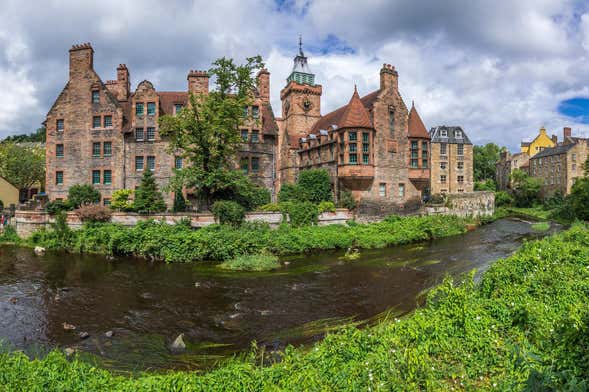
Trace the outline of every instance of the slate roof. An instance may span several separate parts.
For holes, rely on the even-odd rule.
[[[426,129],[424,124],[413,104],[410,110],[408,120],[408,131],[409,137],[429,139],[430,136]]]
[[[464,131],[460,126],[447,126],[443,125],[432,128],[430,131],[431,142],[439,143],[460,144],[472,144],[468,137]],[[457,138],[455,135],[456,131],[462,131],[462,138]],[[440,136],[442,130],[446,130],[448,136]]]
[[[575,143],[569,143],[565,144],[560,144],[554,147],[547,148],[534,155],[531,159],[535,159],[540,158],[557,155],[564,154],[576,145]]]
[[[349,103],[348,104],[322,116],[313,126],[310,133],[319,133],[319,130],[324,129],[330,131],[332,130],[331,125],[337,125],[339,128],[343,116]],[[359,99],[367,111],[371,110],[374,104],[378,97],[380,90],[377,90]],[[368,127],[372,127],[372,124]]]

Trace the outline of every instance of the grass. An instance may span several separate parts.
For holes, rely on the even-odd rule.
[[[544,232],[549,230],[550,228],[550,223],[548,222],[536,222],[538,223],[533,223],[531,226],[534,231],[539,232]]]
[[[280,267],[280,263],[277,256],[260,254],[261,255],[243,255],[219,264],[218,267],[226,270],[243,271],[267,271],[276,269]]]
[[[511,391],[556,390],[583,391],[589,388],[589,232],[585,225],[574,224],[570,230],[544,239],[526,243],[511,257],[495,262],[475,284],[472,274],[456,280],[447,279],[427,294],[426,304],[404,318],[385,317],[374,326],[360,329],[352,325],[337,329],[310,348],[286,348],[277,361],[254,346],[247,356],[231,360],[206,373],[174,372],[163,374],[145,373],[129,377],[116,375],[78,360],[69,360],[59,352],[53,352],[42,360],[30,360],[22,353],[0,353],[0,391],[70,391],[93,390],[126,391],[243,391],[323,391],[327,390],[382,391],[445,391],[454,390]]]

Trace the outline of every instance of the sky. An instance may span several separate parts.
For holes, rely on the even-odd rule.
[[[0,0],[0,137],[33,131],[38,128],[68,78],[68,51],[73,43],[91,42],[95,51],[94,66],[103,80],[116,79],[116,66],[124,62],[130,70],[133,90],[145,78],[161,91],[186,90],[188,69],[207,69],[216,58],[227,56],[239,61],[256,54],[262,55],[271,74],[271,99],[276,115],[280,116],[280,93],[291,70],[300,33],[316,82],[323,86],[322,110],[324,114],[348,102],[356,84],[362,96],[378,88],[380,67],[388,62],[398,69],[400,93],[409,107],[413,99],[426,126],[461,125],[476,145],[491,142],[516,150],[520,142],[532,138],[542,126],[562,138],[562,127],[571,126],[575,136],[589,135],[589,2],[568,0],[362,0],[193,0],[103,0],[99,1],[65,0],[24,1]]]

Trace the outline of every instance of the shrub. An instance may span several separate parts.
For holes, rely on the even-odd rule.
[[[516,207],[531,207],[540,201],[540,191],[542,183],[541,179],[529,176],[525,171],[517,169],[512,172],[511,177],[513,184],[513,194],[515,201]]]
[[[280,210],[280,205],[277,203],[267,203],[269,204],[265,204],[258,208],[262,211],[275,212],[279,212]]]
[[[546,198],[543,203],[543,207],[548,210],[551,210],[559,208],[565,203],[565,199],[561,192],[557,191],[555,194],[550,197]]]
[[[428,203],[433,204],[437,204],[437,205],[446,203],[447,198],[444,194],[438,193],[431,195],[431,196]]]
[[[494,192],[496,190],[496,186],[495,181],[491,179],[486,179],[488,180],[479,181],[475,182],[474,186],[474,190],[477,191],[490,191]]]
[[[318,221],[319,210],[316,204],[309,202],[292,202],[288,203],[283,203],[284,209],[288,215],[290,219],[290,225],[294,227],[299,227],[303,226],[316,225]]]
[[[333,194],[331,189],[330,176],[326,169],[311,169],[309,170],[304,170],[299,173],[297,184],[302,199],[298,201],[309,201],[315,203],[319,203],[323,201],[333,201]]]
[[[335,204],[331,201],[322,201],[324,202],[320,202],[318,206],[318,210],[319,214],[323,213],[324,212],[335,212],[336,210]]]
[[[68,192],[68,200],[73,208],[77,208],[83,205],[99,203],[101,199],[101,195],[99,191],[91,185],[85,184],[76,184],[71,187]]]
[[[219,264],[219,267],[223,269],[245,271],[266,271],[275,269],[281,266],[277,256],[263,254],[261,255],[243,255]]]
[[[212,212],[219,223],[229,225],[235,227],[239,227],[245,220],[245,208],[237,202],[231,201],[227,201],[221,200],[214,203],[212,207]]]
[[[83,222],[89,222],[93,223],[98,222],[107,222],[111,220],[112,214],[110,208],[98,205],[85,205],[75,210],[76,213],[80,218]]]
[[[54,200],[56,201],[51,201],[46,204],[45,206],[45,210],[50,214],[56,214],[60,212],[73,210],[73,206],[72,205],[68,200],[63,201],[61,200]]]
[[[20,242],[20,238],[18,236],[14,227],[9,225],[10,226],[4,226],[4,228],[2,232],[0,232],[0,243],[7,243],[5,242],[12,243],[16,243]]]
[[[160,212],[165,211],[166,207],[161,192],[159,192],[157,184],[151,170],[145,170],[140,184],[135,193],[135,197],[134,206],[135,210],[141,213]]]
[[[133,211],[134,207],[133,206],[133,201],[130,199],[133,194],[133,190],[127,189],[121,189],[113,192],[111,200],[110,208],[121,211]]]
[[[571,190],[571,193],[568,198],[567,203],[569,205],[572,212],[576,217],[578,219],[585,220],[589,220],[589,177],[584,177],[576,180]]]
[[[498,207],[505,206],[509,206],[513,204],[514,200],[514,198],[508,193],[504,191],[498,191],[496,192],[495,193],[495,205]]]
[[[182,212],[186,211],[186,201],[184,197],[181,189],[179,189],[174,192],[173,212]]]
[[[283,184],[280,190],[278,195],[278,199],[280,203],[287,202],[293,202],[300,201],[301,197],[298,186],[294,184]]]
[[[357,206],[357,204],[355,200],[351,191],[342,191],[340,194],[339,203],[338,203],[340,207],[345,208],[349,210],[355,210]]]

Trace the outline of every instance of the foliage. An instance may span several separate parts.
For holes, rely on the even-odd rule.
[[[331,188],[329,173],[324,169],[311,169],[307,170],[302,170],[299,174],[297,182],[300,192],[304,199],[299,201],[308,201],[314,203],[319,203],[325,201],[333,201],[333,194]]]
[[[504,191],[499,191],[495,192],[495,206],[499,207],[506,206],[510,206],[514,203],[514,199],[508,192]]]
[[[496,162],[500,160],[500,154],[501,148],[493,143],[489,143],[483,146],[474,146],[473,151],[473,161],[474,181],[476,182],[495,179],[496,166]]]
[[[295,184],[290,184],[286,183],[281,186],[278,196],[279,202],[294,202],[302,200],[304,198],[300,192],[300,188]]]
[[[240,271],[266,271],[275,269],[281,266],[276,255],[260,254],[258,255],[246,255],[238,256],[235,258],[224,262],[218,265],[220,268],[224,269]]]
[[[240,227],[245,220],[245,209],[241,205],[236,202],[227,200],[219,200],[214,203],[212,207],[212,212],[218,222],[222,224],[226,224],[235,227]]]
[[[0,244],[3,243],[20,243],[20,240],[21,241],[16,232],[16,229],[12,226],[9,225],[4,227],[2,231],[0,231]]]
[[[571,193],[568,198],[567,203],[570,207],[571,212],[579,219],[585,220],[589,220],[589,177],[585,177],[581,178],[578,178],[572,186]]]
[[[428,202],[430,204],[438,205],[442,204],[445,204],[447,201],[447,196],[443,194],[439,193],[431,195],[431,196]]]
[[[357,204],[355,200],[351,191],[342,191],[340,194],[339,201],[338,203],[340,207],[345,208],[349,210],[355,210],[357,206]]]
[[[223,179],[219,178],[218,182],[224,184],[224,187],[212,192],[211,197],[213,201],[222,200],[232,200],[242,205],[248,211],[253,210],[258,206],[266,204],[270,202],[271,198],[270,192],[267,188],[259,186],[253,183],[251,179],[240,171],[236,170],[227,170],[229,171],[219,172],[223,175]]]
[[[45,206],[45,210],[50,214],[55,214],[64,211],[69,211],[74,209],[74,208],[71,203],[67,200],[64,201],[60,200],[54,200],[56,201],[51,201],[47,202]]]
[[[319,210],[317,205],[313,203],[309,202],[286,202],[281,204],[281,208],[283,213],[287,214],[289,218],[290,225],[294,227],[299,227],[303,226],[316,225],[318,221]]]
[[[36,131],[30,134],[25,134],[15,135],[9,136],[2,140],[0,143],[4,144],[5,143],[46,143],[46,129],[43,127],[36,130]]]
[[[101,199],[101,195],[99,191],[91,185],[85,184],[77,184],[69,188],[68,194],[68,200],[70,205],[74,208],[78,208],[83,205],[99,203]]]
[[[107,207],[94,204],[96,205],[84,205],[77,209],[75,211],[82,221],[83,222],[89,222],[93,223],[100,222],[107,222],[111,220],[112,214],[111,209]]]
[[[135,193],[134,208],[137,212],[144,213],[160,212],[165,211],[166,207],[161,193],[158,188],[155,178],[151,170],[145,170],[140,184]]]
[[[496,184],[494,180],[492,179],[486,179],[488,180],[483,180],[475,182],[474,186],[474,190],[477,191],[490,191],[494,192],[496,189]]]
[[[260,211],[275,212],[280,212],[280,205],[277,203],[269,203],[261,206],[259,208]]]
[[[173,212],[182,212],[186,211],[187,205],[186,206],[186,201],[183,195],[181,188],[178,188],[174,193]]]
[[[479,283],[474,283],[473,274],[455,280],[447,279],[428,293],[425,305],[404,318],[385,317],[377,324],[360,329],[350,324],[329,334],[310,349],[288,347],[272,362],[254,349],[248,356],[230,361],[206,373],[197,372],[147,373],[132,377],[116,375],[76,359],[69,361],[62,353],[54,351],[41,360],[30,360],[21,352],[0,354],[0,382],[6,390],[36,390],[41,385],[45,391],[103,390],[113,391],[196,390],[240,391],[245,390],[423,390],[512,391],[537,390],[560,391],[587,390],[589,369],[589,311],[587,307],[589,282],[589,229],[577,224],[567,232],[542,240],[527,243],[511,257],[496,262],[483,274]]]
[[[45,150],[41,147],[32,147],[24,146],[13,143],[2,142],[0,145],[0,176],[4,178],[15,187],[20,190],[29,188],[37,183],[44,184],[45,180]]]
[[[120,189],[113,192],[112,194],[110,208],[120,211],[133,211],[134,209],[133,202],[130,197],[134,194],[133,190],[127,189]]]
[[[236,172],[233,159],[241,142],[239,128],[247,121],[256,121],[243,116],[244,108],[251,104],[255,88],[255,81],[252,74],[263,67],[261,56],[246,58],[245,64],[237,65],[231,59],[223,58],[216,60],[208,72],[215,82],[215,89],[207,94],[190,95],[188,105],[175,116],[166,115],[159,118],[160,134],[170,139],[170,149],[182,151],[182,157],[190,164],[176,173],[173,183],[175,188],[184,186],[195,190],[200,200],[199,209],[208,209],[215,198],[216,193],[223,192],[232,185],[226,181],[232,172]]]
[[[557,191],[556,193],[549,197],[544,199],[543,204],[544,209],[549,210],[555,209],[561,207],[565,202],[565,197],[563,196],[561,192]]]
[[[531,207],[540,202],[540,191],[542,183],[542,179],[531,177],[525,172],[516,168],[511,175],[514,200],[517,207]]]
[[[323,201],[318,204],[318,210],[319,214],[326,212],[332,212],[332,213],[336,212],[336,208],[334,203],[331,201]]]
[[[534,231],[541,232],[548,231],[550,228],[550,223],[546,222],[535,222],[537,223],[533,223],[531,226]]]

